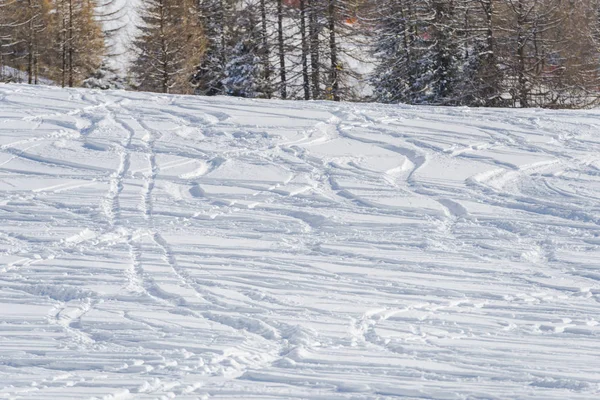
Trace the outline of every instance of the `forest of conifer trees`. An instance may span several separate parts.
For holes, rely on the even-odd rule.
[[[105,73],[111,57],[109,37],[119,32],[105,23],[118,13],[104,11],[116,0],[0,0],[0,81],[24,81],[31,84],[50,82],[57,85],[98,87],[97,83],[108,76],[121,83],[99,85],[103,88],[121,88],[168,93],[313,100],[374,101],[390,103],[508,107],[578,108],[595,106],[599,100],[600,34],[600,0],[145,0],[138,11],[137,33],[127,49],[132,61],[123,74]]]

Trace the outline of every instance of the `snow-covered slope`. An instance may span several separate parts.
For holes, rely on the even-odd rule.
[[[329,399],[421,398],[432,399],[500,398],[591,399],[600,395],[600,111],[497,110],[259,101],[0,85],[0,399],[158,398]]]

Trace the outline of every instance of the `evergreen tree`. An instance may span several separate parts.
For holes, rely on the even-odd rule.
[[[192,0],[148,0],[141,17],[144,23],[140,28],[141,35],[133,42],[138,51],[138,56],[132,65],[132,72],[137,82],[139,89],[166,93],[191,93],[193,89],[191,83],[195,68],[199,64],[204,45],[203,33],[201,27],[196,2]]]
[[[287,87],[288,84],[287,79],[287,69],[285,55],[286,57],[285,43],[284,30],[283,17],[284,19],[283,10],[283,0],[276,0],[277,28],[277,50],[279,61],[279,70],[280,84],[279,82],[280,97],[283,99],[287,99],[288,94]]]
[[[453,0],[429,0],[428,5],[432,14],[430,22],[426,27],[426,36],[424,42],[424,47],[419,61],[424,72],[418,80],[418,86],[424,88],[423,96],[419,99],[419,103],[434,104],[456,104],[456,89],[458,78],[458,67],[460,63],[458,49],[455,14],[455,5]]]
[[[600,0],[147,0],[141,12],[140,36],[134,40],[135,60],[130,70],[140,90],[211,95],[222,94],[247,97],[347,100],[360,99],[355,90],[362,82],[361,75],[355,71],[367,40],[371,41],[375,66],[371,79],[374,100],[436,105],[575,107],[588,106],[599,102],[600,18]],[[106,58],[108,37],[119,29],[117,21],[122,10],[117,0],[0,0],[0,80],[8,72],[18,80],[37,83],[42,75],[64,86],[121,87],[118,77],[101,64]]]
[[[106,90],[111,89],[125,89],[127,86],[124,78],[118,75],[118,74],[107,62],[103,62],[101,66],[82,82],[82,86],[86,88]]]
[[[232,96],[254,98],[258,97],[269,98],[269,85],[266,79],[264,59],[260,55],[264,55],[262,47],[264,44],[262,26],[257,20],[259,7],[250,2],[239,12],[235,29],[232,34],[235,44],[229,56],[229,60],[224,69],[225,76],[222,81],[225,94]]]
[[[235,9],[233,0],[198,0],[199,16],[204,29],[205,41],[205,50],[200,61],[197,65],[193,80],[196,94],[213,96],[226,93],[222,83],[225,78],[225,71],[232,48],[232,32],[234,20],[233,14]]]
[[[375,21],[374,50],[374,55],[377,61],[377,65],[371,79],[374,90],[374,96],[376,101],[387,103],[401,102],[412,103],[415,98],[415,86],[418,72],[414,60],[415,39],[414,28],[414,16],[406,0],[386,0],[376,9],[376,13],[372,16]]]
[[[458,49],[454,2],[450,0],[428,0],[424,2],[417,2],[410,0],[387,1],[386,6],[377,18],[375,56],[379,61],[372,78],[375,88],[375,96],[377,100],[387,102],[405,102],[413,104],[451,104],[456,102],[455,98],[461,62]]]

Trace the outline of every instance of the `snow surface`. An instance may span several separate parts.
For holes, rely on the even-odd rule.
[[[0,399],[226,399],[379,399],[394,398],[459,399],[592,399],[600,396],[600,111],[497,110],[243,100],[0,85]]]

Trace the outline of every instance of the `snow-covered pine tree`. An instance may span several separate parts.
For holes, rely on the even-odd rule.
[[[460,65],[457,36],[457,27],[454,0],[427,0],[426,5],[430,13],[421,36],[423,42],[420,51],[418,62],[422,71],[417,80],[417,87],[422,88],[421,93],[416,103],[445,105],[456,104],[456,90]]]
[[[454,3],[450,0],[429,0],[425,1],[405,0],[383,0],[376,17],[375,42],[374,53],[377,64],[371,79],[374,85],[374,93],[376,100],[386,102],[404,102],[412,104],[451,104],[455,102],[454,96],[459,77],[459,60]]]
[[[260,2],[247,2],[243,8],[237,13],[236,24],[231,38],[235,44],[229,56],[229,60],[226,65],[222,82],[225,94],[238,97],[257,98],[269,98],[270,85],[266,80],[263,52],[263,43]]]
[[[117,89],[121,90],[126,88],[127,86],[124,78],[118,74],[118,72],[105,61],[101,65],[101,66],[82,82],[82,86],[86,88],[106,90],[111,89]]]
[[[471,0],[429,0],[425,1],[405,0],[382,0],[381,6],[376,10],[375,23],[375,40],[374,53],[377,64],[371,79],[374,87],[375,100],[386,102],[404,102],[412,104],[437,104],[442,105],[461,104],[463,87],[462,83],[470,67],[476,74],[479,65],[470,66],[465,58],[473,49],[469,48],[464,25],[468,10],[460,6]]]
[[[415,62],[415,37],[414,26],[415,20],[412,7],[410,7],[410,0],[380,0],[378,6],[374,8],[371,17],[374,22],[374,54],[377,64],[371,78],[374,91],[374,99],[379,102],[390,103],[402,102],[411,104],[415,98],[415,85],[418,74],[417,66]]]
[[[204,40],[196,0],[148,0],[141,12],[143,25],[139,27],[140,34],[133,43],[139,52],[132,66],[131,71],[137,82],[138,88],[142,90],[169,93],[193,93],[191,82],[196,67],[200,62],[200,58],[204,49]]]
[[[229,60],[229,56],[233,47],[232,42],[232,33],[235,23],[234,16],[237,0],[198,0],[197,2],[200,20],[202,25],[205,39],[205,50],[196,68],[193,79],[196,94],[212,96],[215,95],[225,94],[225,90],[223,86],[223,79],[225,79],[225,69]]]
[[[225,77],[223,80],[223,86],[226,94],[232,96],[250,98],[263,98],[267,95],[262,91],[261,76],[260,59],[253,50],[254,44],[250,39],[246,38],[237,43],[233,50],[231,58],[225,69]]]

